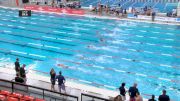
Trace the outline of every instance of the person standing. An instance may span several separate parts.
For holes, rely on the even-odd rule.
[[[20,69],[20,78],[21,76],[24,80],[24,83],[26,83],[26,74],[25,69],[26,65],[24,63]]]
[[[58,79],[58,85],[59,91],[61,94],[61,89],[65,91],[66,93],[65,86],[65,80],[64,76],[63,76],[61,71],[60,70],[59,75],[56,76],[57,81]]]
[[[143,101],[143,99],[138,91],[136,94],[135,101]]]
[[[119,87],[120,94],[122,98],[122,101],[125,101],[126,100],[126,96],[125,83],[122,83],[120,89]]]
[[[129,88],[129,91],[130,101],[135,101],[135,97],[137,92],[139,92],[137,88],[137,84],[135,82],[133,86]]]
[[[152,98],[147,101],[157,101],[155,99],[155,95],[152,95]]]
[[[168,95],[166,95],[166,90],[161,91],[163,92],[163,94],[159,96],[158,100],[161,101],[170,101],[170,99]]]
[[[56,79],[56,73],[53,68],[52,68],[50,72],[51,80],[50,78],[51,82],[51,90],[55,90],[54,87]]]
[[[15,68],[16,74],[19,74],[20,69],[19,58],[17,58],[15,63],[13,64],[15,64]]]

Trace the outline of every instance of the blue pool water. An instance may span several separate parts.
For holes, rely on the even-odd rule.
[[[33,69],[44,72],[49,72],[51,68],[54,68],[57,72],[61,70],[65,76],[72,78],[91,82],[95,86],[113,90],[119,87],[122,82],[126,82],[127,88],[137,81],[139,90],[144,94],[154,94],[157,96],[161,94],[162,89],[166,89],[171,98],[176,101],[180,98],[180,43],[180,26],[170,25],[155,24],[139,22],[123,21],[102,19],[82,17],[62,15],[35,13],[33,11],[32,17],[18,17],[18,10],[13,10],[1,8],[0,11],[0,54],[1,56],[0,61],[2,62],[9,59],[9,61],[13,63],[18,56],[21,64],[27,64],[27,69],[31,64],[36,65]],[[62,68],[62,64],[69,67],[67,68]]]

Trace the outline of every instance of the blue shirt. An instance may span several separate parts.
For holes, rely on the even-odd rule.
[[[65,80],[64,76],[60,75],[58,75],[57,74],[56,79],[58,79],[58,85],[62,85],[63,84]]]

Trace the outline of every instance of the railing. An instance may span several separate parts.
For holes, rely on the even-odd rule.
[[[81,96],[81,101],[110,101],[110,100],[103,98],[91,95],[82,93]]]
[[[42,99],[49,98],[50,98],[50,100],[52,99],[56,101],[56,100],[60,101],[58,100],[65,101],[63,100],[70,101],[78,101],[78,97],[76,96],[71,95],[58,92],[52,91],[51,90],[42,88],[29,85],[19,83],[11,81],[0,79],[0,87],[10,88],[12,92],[17,91],[15,90],[27,93],[30,95],[30,93],[32,94],[39,95],[40,95],[44,98]],[[31,93],[31,90],[37,91],[32,93]],[[55,96],[56,95],[58,96]]]

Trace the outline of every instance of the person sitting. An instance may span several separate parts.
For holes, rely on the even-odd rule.
[[[21,76],[24,80],[24,83],[26,83],[26,76],[25,67],[26,65],[24,63],[23,65],[20,69],[20,78]]]
[[[15,81],[16,82],[20,83],[24,83],[23,77],[22,79],[19,75],[20,74],[16,74]]]
[[[155,95],[152,95],[152,98],[147,101],[157,101],[155,99]]]
[[[135,101],[143,101],[142,97],[141,97],[139,92],[136,93]]]
[[[168,95],[166,95],[166,90],[161,91],[163,92],[163,94],[159,96],[158,100],[161,101],[170,101],[170,99]]]

